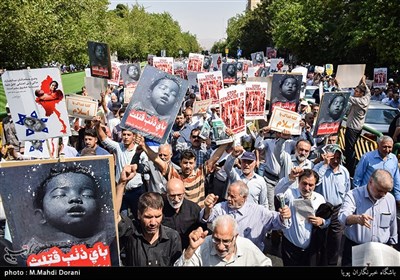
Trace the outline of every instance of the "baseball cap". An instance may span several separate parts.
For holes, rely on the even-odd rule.
[[[256,157],[254,153],[246,151],[246,152],[243,153],[241,157],[242,160],[248,160],[255,161],[256,159]]]

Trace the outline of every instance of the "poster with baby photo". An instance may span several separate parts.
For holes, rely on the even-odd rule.
[[[313,137],[321,137],[326,135],[337,134],[339,131],[341,124],[346,112],[346,107],[349,101],[350,92],[325,92],[321,101],[320,108],[315,125]]]
[[[33,267],[66,266],[119,266],[119,254],[116,240],[117,236],[117,230],[114,212],[113,199],[115,195],[114,161],[112,155],[107,156],[91,156],[67,159],[61,162],[57,159],[5,162],[0,163],[0,178],[2,185],[0,192],[12,240],[12,253],[5,261],[12,265]]]
[[[42,68],[40,69],[31,69],[8,71],[2,74],[2,80],[7,100],[15,126],[17,136],[20,141],[27,140],[41,140],[55,137],[70,136],[71,133],[65,99],[59,68]]]
[[[120,124],[121,127],[140,134],[158,143],[165,143],[186,94],[188,87],[188,81],[160,70],[152,66],[147,65],[144,69],[134,94],[132,96]]]

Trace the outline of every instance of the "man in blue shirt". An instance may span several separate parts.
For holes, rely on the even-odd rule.
[[[394,196],[390,192],[393,187],[393,179],[391,175],[388,171],[382,169],[378,169],[373,172],[368,181],[368,185],[351,190],[346,194],[344,202],[339,212],[339,220],[345,227],[345,240],[342,258],[342,266],[352,266],[352,247],[361,244],[369,242],[377,242],[390,245],[397,244],[398,240],[397,228],[396,207]]]
[[[372,173],[377,169],[383,169],[388,171],[392,175],[393,179],[393,190],[392,192],[395,197],[397,204],[400,205],[400,176],[397,157],[391,153],[393,148],[393,139],[389,136],[383,136],[378,139],[378,149],[364,154],[357,165],[356,168],[353,180],[354,187],[358,187],[363,186],[367,184]]]

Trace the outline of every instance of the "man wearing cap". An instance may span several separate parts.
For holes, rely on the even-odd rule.
[[[236,146],[228,157],[224,166],[225,172],[228,174],[229,182],[232,183],[236,181],[243,181],[247,185],[249,189],[250,201],[268,208],[267,186],[263,177],[259,175],[254,171],[256,164],[256,155],[252,152],[245,151],[242,146]],[[237,158],[240,158],[240,162],[241,168],[240,170],[233,168],[233,166]]]
[[[316,186],[315,191],[322,195],[325,199],[325,200],[333,205],[333,213],[331,217],[331,222],[327,230],[326,237],[326,241],[321,244],[322,248],[321,255],[321,263],[317,263],[317,265],[322,265],[337,266],[338,258],[340,253],[342,236],[344,231],[344,226],[339,222],[338,217],[339,210],[345,198],[345,194],[349,191],[351,185],[349,171],[342,165],[343,159],[343,153],[338,145],[327,145],[330,149],[325,148],[325,152],[321,154],[323,161],[314,166],[313,170],[317,172],[320,178]]]

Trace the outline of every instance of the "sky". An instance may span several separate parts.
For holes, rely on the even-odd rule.
[[[120,1],[110,0],[110,9],[114,9],[117,4],[128,4],[129,8],[137,3],[145,8],[148,13],[159,13],[166,12],[170,13],[173,19],[178,22],[183,32],[188,32],[196,36],[198,41],[203,48],[208,50],[212,47],[213,43],[226,37],[227,20],[239,14],[243,14],[246,8],[247,0],[157,0],[142,0]]]

